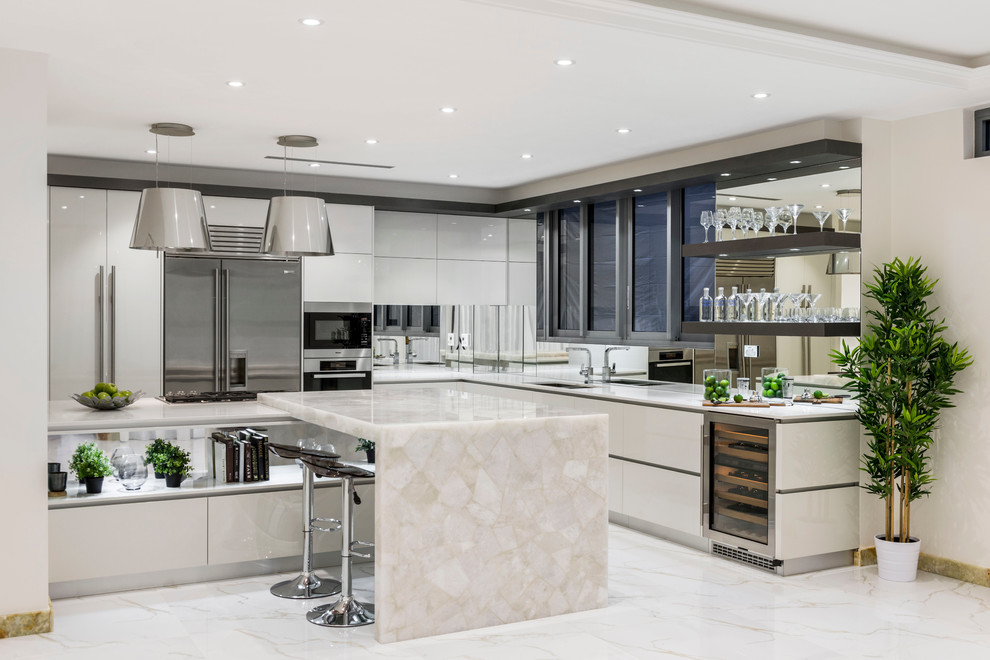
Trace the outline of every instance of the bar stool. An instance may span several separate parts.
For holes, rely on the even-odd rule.
[[[302,493],[303,500],[302,513],[303,539],[303,565],[301,574],[295,578],[278,583],[269,588],[272,594],[281,598],[300,599],[321,598],[341,593],[341,583],[337,580],[327,577],[320,577],[312,570],[313,544],[313,531],[336,531],[342,526],[339,520],[327,518],[317,518],[313,516],[314,506],[314,474],[303,460]],[[269,448],[275,455],[288,459],[300,459],[303,455],[314,451],[269,442]],[[339,457],[339,455],[321,452],[322,455]],[[331,523],[329,527],[321,526],[317,523]]]
[[[341,478],[342,505],[341,596],[335,603],[318,606],[307,613],[307,620],[318,625],[330,627],[356,627],[374,623],[374,604],[355,601],[352,590],[352,556],[370,558],[370,554],[357,553],[353,550],[354,546],[373,547],[373,544],[353,540],[353,504],[361,502],[354,490],[353,479],[374,477],[374,473],[355,466],[344,465],[334,460],[304,454],[301,458],[318,476]]]

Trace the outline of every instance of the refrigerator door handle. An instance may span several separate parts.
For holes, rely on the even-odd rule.
[[[104,282],[105,268],[101,265],[98,270],[98,286],[96,295],[98,308],[97,325],[98,346],[97,357],[97,382],[104,381],[104,369],[105,365],[104,344],[105,339],[104,332],[105,325],[104,321],[105,313],[104,290]]]
[[[116,297],[116,279],[115,266],[111,266],[107,283],[108,297],[108,322],[109,340],[108,344],[109,354],[109,378],[108,382],[116,382],[115,373],[116,325],[115,321],[116,317],[115,311]]]
[[[214,271],[215,302],[214,309],[214,344],[215,348],[214,353],[214,391],[220,391],[221,387],[220,378],[220,365],[222,352],[221,339],[221,303],[222,299],[221,292],[221,270],[217,267]]]
[[[229,349],[230,331],[230,274],[229,269],[223,268],[223,328],[222,332],[223,346],[223,353],[222,362],[224,366],[224,391],[230,390],[230,353]]]

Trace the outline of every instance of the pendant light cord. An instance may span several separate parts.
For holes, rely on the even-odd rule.
[[[159,186],[159,137],[157,133],[155,133],[155,187],[158,188]]]
[[[287,196],[287,146],[283,144],[283,196]]]

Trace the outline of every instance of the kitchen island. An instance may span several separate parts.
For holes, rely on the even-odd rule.
[[[598,608],[607,606],[607,527],[608,417],[562,406],[526,402],[489,393],[471,393],[442,382],[391,390],[262,394],[258,402],[281,410],[304,422],[376,441],[375,572],[376,640],[390,642]]]

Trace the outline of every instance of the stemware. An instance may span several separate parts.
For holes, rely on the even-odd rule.
[[[713,214],[711,210],[706,210],[701,212],[700,222],[701,226],[705,229],[705,243],[709,242],[708,239],[708,229],[713,226],[714,222]]]
[[[755,294],[752,293],[736,292],[737,300],[737,306],[738,312],[736,321],[744,322],[753,320],[749,315],[749,303],[751,299]]]
[[[146,482],[148,475],[148,471],[147,464],[143,456],[136,454],[130,454],[124,456],[120,462],[117,471],[118,479],[125,490],[138,490]]]
[[[774,321],[783,321],[783,304],[788,298],[788,294],[777,291],[770,293],[774,307]]]
[[[771,206],[765,208],[766,216],[765,224],[769,231],[771,237],[775,236],[775,230],[778,223],[779,216],[781,209],[781,207]]]
[[[782,229],[785,236],[790,225],[791,225],[793,218],[792,214],[786,209],[780,207],[778,218],[778,222]]]
[[[715,213],[715,221],[716,232],[715,236],[716,242],[724,240],[721,233],[728,222],[726,209],[717,209]]]
[[[820,312],[815,310],[815,305],[821,298],[823,294],[819,293],[814,294],[805,294],[809,304],[811,320],[814,321],[820,321],[825,319],[820,317]]]
[[[115,448],[111,455],[110,462],[114,470],[114,477],[116,477],[117,473],[125,458],[135,454],[134,449],[128,446],[120,446]]]
[[[741,210],[741,220],[740,224],[743,230],[743,238],[747,238],[749,229],[753,227],[753,208],[746,208]]]
[[[732,239],[734,240],[737,238],[736,231],[739,221],[741,218],[741,211],[740,207],[730,207],[727,215],[728,223],[732,231]]]
[[[754,237],[758,237],[759,230],[763,228],[764,224],[764,218],[763,213],[757,210],[753,210],[753,217],[751,225],[754,231]]]
[[[805,205],[801,204],[794,203],[792,204],[786,205],[787,210],[789,211],[792,217],[794,225],[794,234],[797,233],[799,216]]]
[[[804,293],[789,293],[786,294],[788,298],[792,303],[795,309],[799,309],[803,301],[807,298],[808,294]],[[799,314],[795,314],[796,318]]]
[[[823,228],[825,223],[831,214],[831,211],[817,210],[813,212],[814,216],[819,223],[820,227],[820,232],[823,232]]]
[[[837,217],[841,220],[842,224],[842,231],[845,232],[846,230],[846,225],[847,221],[854,211],[853,209],[845,208],[840,208],[835,211]]]

